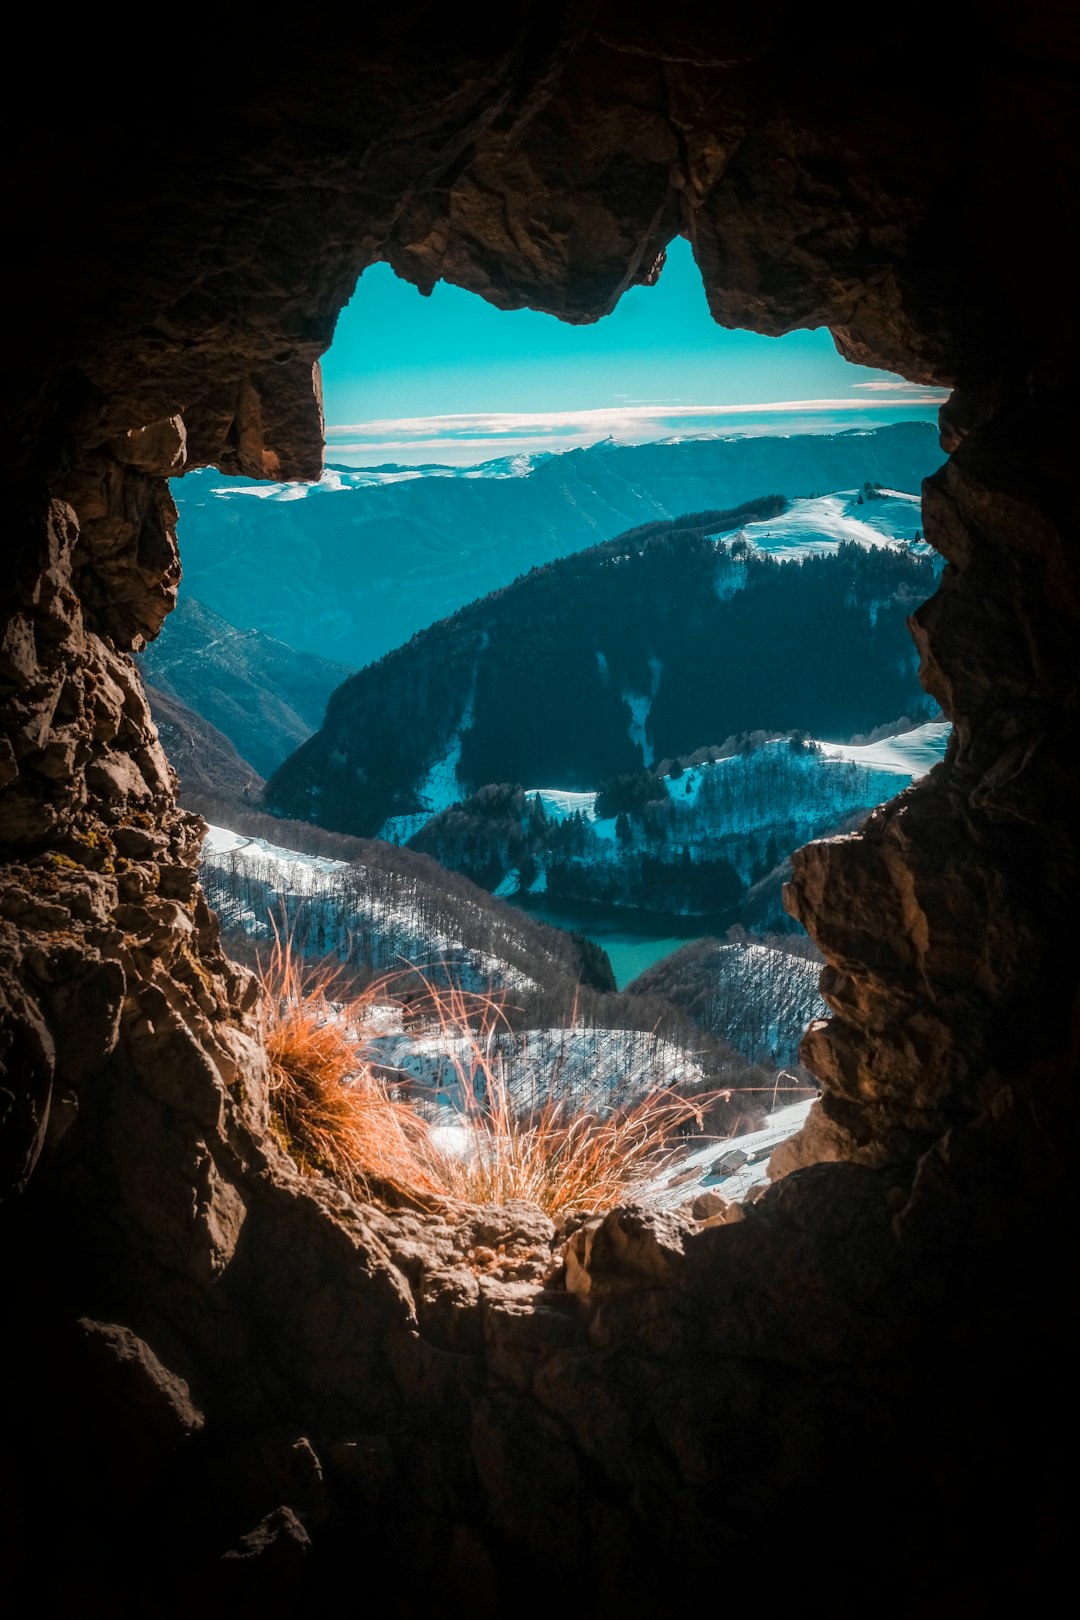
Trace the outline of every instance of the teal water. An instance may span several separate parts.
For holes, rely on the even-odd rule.
[[[596,906],[575,911],[555,909],[536,897],[522,903],[515,896],[515,901],[539,921],[584,935],[607,952],[620,990],[657,961],[697,939],[725,932],[728,919],[689,917],[683,919],[667,915],[642,912],[621,913],[615,908]]]

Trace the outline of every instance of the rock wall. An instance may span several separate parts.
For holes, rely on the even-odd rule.
[[[389,1613],[501,1614],[519,1606],[644,1616],[680,1600],[788,1601],[828,1614],[984,1614],[1046,1603],[1063,1543],[1054,1471],[1064,1390],[1065,1151],[1076,1062],[1076,641],[1080,588],[1070,470],[1076,325],[1066,273],[1074,45],[1054,6],[960,8],[943,42],[929,6],[843,28],[778,0],[731,20],[678,4],[507,5],[495,20],[409,1],[386,18],[284,37],[228,19],[169,66],[117,56],[97,25],[27,47],[42,118],[12,132],[20,276],[4,424],[7,549],[0,625],[1,1051],[10,1406],[4,1428],[7,1565],[59,1613],[172,1614],[206,1601],[264,1614],[353,1613],[364,1584],[392,1572]],[[559,1232],[528,1208],[428,1214],[364,1204],[294,1169],[266,1130],[266,1072],[249,975],[225,961],[194,874],[200,824],[180,810],[130,656],[170,611],[180,571],[167,477],[193,464],[274,477],[315,477],[322,453],[317,361],[360,269],[381,258],[424,288],[443,275],[507,307],[529,304],[577,321],[602,316],[681,230],[690,234],[716,318],[770,332],[827,323],[848,355],[956,388],[942,421],[950,461],[926,489],[925,532],[949,560],[940,590],[913,618],[925,681],[956,725],[947,762],[849,837],[812,846],[797,857],[790,901],[823,948],[830,1019],[805,1037],[826,1098],[742,1222],[711,1226],[627,1210]]]

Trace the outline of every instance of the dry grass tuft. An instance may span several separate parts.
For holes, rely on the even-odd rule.
[[[428,1002],[444,1034],[463,1037],[465,1055],[455,1059],[463,1105],[464,1153],[442,1152],[429,1137],[421,1159],[426,1172],[449,1196],[473,1203],[504,1203],[515,1198],[535,1202],[551,1216],[572,1208],[602,1210],[624,1201],[646,1198],[658,1172],[680,1149],[667,1145],[675,1132],[691,1118],[700,1121],[703,1106],[662,1087],[630,1107],[605,1113],[579,1109],[562,1099],[552,1100],[529,1116],[520,1116],[514,1108],[493,1041],[501,1016],[491,1003],[481,1004],[479,1027],[475,1027],[477,999],[459,991],[440,992],[427,985]]]
[[[473,1203],[534,1202],[552,1216],[571,1208],[602,1210],[624,1201],[647,1198],[657,1172],[680,1151],[669,1140],[686,1121],[699,1119],[710,1098],[686,1099],[661,1086],[633,1106],[601,1115],[555,1100],[524,1119],[514,1110],[494,1041],[502,1016],[492,1000],[457,990],[441,991],[426,981],[421,1013],[426,1023],[458,1046],[452,1061],[461,1098],[462,1152],[441,1148],[426,1121],[373,1072],[369,1048],[373,1007],[387,996],[378,983],[359,996],[341,995],[342,972],[335,964],[310,966],[279,936],[263,975],[266,1043],[272,1066],[271,1104],[280,1143],[304,1171],[330,1175],[355,1195],[370,1196],[379,1182],[416,1201],[433,1202],[448,1198]]]
[[[261,965],[265,1041],[271,1067],[271,1115],[278,1140],[303,1171],[330,1175],[355,1195],[369,1195],[375,1179],[413,1196],[436,1192],[425,1176],[418,1158],[429,1133],[414,1110],[392,1097],[386,1085],[376,1078],[366,1057],[367,1029],[379,989],[374,985],[360,995],[342,994],[342,970],[334,964],[307,964],[288,940],[278,935],[266,966]]]

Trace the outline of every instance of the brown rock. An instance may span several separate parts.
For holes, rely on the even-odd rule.
[[[183,470],[187,454],[187,435],[182,416],[176,415],[142,427],[130,429],[110,443],[109,450],[113,457],[124,465],[139,471],[170,477],[179,475]]]
[[[588,1299],[597,1287],[605,1290],[669,1284],[676,1278],[683,1253],[683,1240],[690,1227],[674,1215],[633,1206],[612,1211],[606,1216],[592,1221],[572,1237],[567,1247],[567,1290],[579,1298]]]

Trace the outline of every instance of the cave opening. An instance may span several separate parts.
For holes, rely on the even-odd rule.
[[[684,9],[507,7],[483,30],[434,26],[432,8],[407,5],[334,41],[217,20],[213,45],[186,63],[184,129],[161,115],[161,77],[132,71],[112,36],[50,33],[25,59],[47,67],[49,120],[18,146],[19,255],[5,447],[11,550],[3,587],[0,821],[5,853],[0,962],[11,1377],[4,1440],[21,1512],[4,1516],[4,1565],[69,1614],[93,1601],[169,1616],[209,1602],[262,1613],[335,1615],[354,1604],[358,1570],[400,1569],[399,1613],[509,1613],[535,1570],[568,1612],[655,1615],[679,1598],[772,1594],[846,1615],[998,1614],[1052,1606],[1065,1557],[1060,1496],[1071,1337],[1066,1296],[1076,1049],[1075,654],[1078,608],[1073,490],[1075,323],[1067,254],[1076,115],[1061,8],[974,8],[951,35],[926,8],[842,22],[769,4],[733,22]],[[296,1173],[267,1128],[267,1060],[250,977],[227,958],[195,873],[201,830],[176,799],[129,650],[161,626],[179,575],[167,480],[181,463],[281,481],[318,476],[323,434],[311,371],[361,265],[381,255],[427,286],[439,278],[572,317],[599,313],[681,228],[691,233],[714,311],[737,326],[828,325],[849,355],[953,391],[940,419],[949,460],[925,489],[924,530],[948,561],[938,590],[913,616],[927,684],[955,726],[944,765],[852,833],[794,856],[794,905],[824,950],[832,1020],[811,1032],[811,1064],[825,1095],[768,1192],[733,1226],[651,1219],[629,1209],[580,1225],[382,1209]]]
[[[181,774],[181,802],[209,820],[201,877],[233,956],[269,971],[279,933],[334,980],[358,1038],[353,1066],[372,1064],[450,1140],[465,1098],[504,1087],[507,1108],[528,1119],[547,1106],[607,1118],[660,1093],[697,1100],[679,1128],[697,1152],[655,1183],[655,1195],[763,1191],[769,1148],[802,1125],[817,1088],[797,1052],[804,1027],[828,1012],[816,986],[822,958],[781,902],[793,848],[853,826],[942,757],[949,727],[921,690],[905,620],[937,584],[921,520],[920,485],[941,461],[931,417],[943,394],[843,360],[826,330],[769,338],[716,325],[688,241],[676,237],[650,275],[597,324],[573,326],[439,283],[423,299],[385,264],[365,271],[322,363],[327,452],[319,482],[257,481],[204,470],[173,480],[186,575],[178,610],[140,660],[166,748]],[[305,550],[302,577],[287,559],[298,540]]]

